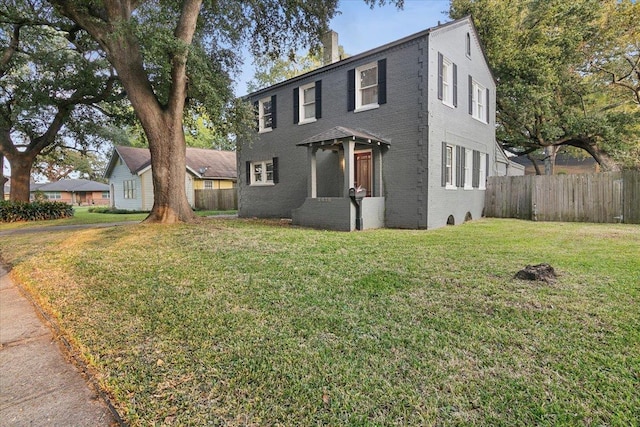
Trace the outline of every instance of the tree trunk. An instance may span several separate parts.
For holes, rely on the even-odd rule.
[[[582,141],[572,141],[566,145],[574,146],[582,149],[588,152],[600,166],[602,171],[620,171],[620,165],[613,160],[608,154],[595,144],[590,144],[586,142]]]
[[[30,198],[30,191],[31,169],[34,159],[30,152],[17,152],[17,155],[7,156],[11,170],[11,177],[10,200],[17,202],[29,202]]]

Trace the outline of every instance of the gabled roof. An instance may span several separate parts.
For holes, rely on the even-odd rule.
[[[37,188],[38,191],[49,191],[72,192],[94,192],[109,191],[109,186],[106,184],[94,181],[83,179],[65,179],[54,182],[40,184]],[[32,187],[32,192],[37,189]]]
[[[412,41],[429,35],[434,32],[439,31],[465,23],[469,23],[477,36],[477,30],[470,15],[468,15],[459,19],[435,26],[372,49],[359,54],[354,55],[333,63],[325,65],[316,69],[264,88],[257,90],[242,97],[248,99],[276,89],[280,87],[309,77],[318,74],[323,73],[333,68],[339,67],[388,50]],[[489,66],[487,57],[483,47],[480,45],[481,50],[490,73],[492,73]]]
[[[237,170],[236,153],[232,151],[225,151],[187,147],[186,152],[186,164],[187,170],[196,176],[202,179],[228,179],[233,180],[237,179]],[[116,157],[120,157],[132,174],[139,174],[151,166],[151,156],[148,148],[141,148],[125,146],[116,146],[105,175],[108,177],[115,166]]]
[[[363,144],[374,145],[390,145],[390,142],[365,130],[355,130],[341,126],[337,126],[326,131],[313,136],[306,139],[295,145],[302,146],[307,145],[305,146],[317,145],[321,146],[339,140],[349,139]]]

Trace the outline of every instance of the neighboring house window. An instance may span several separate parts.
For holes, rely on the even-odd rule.
[[[246,166],[247,168],[247,182],[251,185],[270,185],[278,183],[278,159],[277,157],[270,160],[247,162]]]
[[[272,130],[276,128],[276,97],[275,95],[262,99],[256,102],[258,121],[258,132],[267,132]]]
[[[455,188],[455,182],[454,180],[456,175],[455,172],[455,149],[453,145],[443,142],[442,149],[442,186],[449,188]]]
[[[472,184],[473,180],[473,168],[472,170],[473,162],[473,150],[466,149],[464,152],[465,153],[464,168],[464,189],[471,189],[473,188]]]
[[[294,123],[301,124],[309,123],[321,118],[321,96],[322,92],[321,87],[321,80],[293,89],[294,115]]]
[[[442,54],[438,53],[438,97],[444,104],[455,107],[457,106],[457,65],[446,58]]]
[[[204,188],[207,189],[213,189],[213,182],[211,180],[207,180],[205,181],[204,182]]]
[[[101,195],[101,198],[104,199],[109,199],[110,197],[110,192],[108,191],[103,191]]]
[[[379,107],[379,105],[386,103],[386,58],[376,62],[367,64],[354,69],[348,70],[348,111],[363,111]]]
[[[489,94],[489,90],[477,82],[469,75],[469,113],[474,118],[485,123],[489,123],[489,110],[488,106]]]
[[[45,192],[44,195],[47,199],[52,200],[57,200],[61,199],[61,193],[59,192]]]
[[[134,199],[135,197],[135,180],[125,180],[123,183],[123,188],[124,192],[123,193],[124,199]]]

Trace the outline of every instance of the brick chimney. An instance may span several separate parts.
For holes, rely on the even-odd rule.
[[[323,35],[321,41],[324,49],[323,54],[323,65],[331,64],[339,61],[340,59],[338,44],[338,35],[334,30],[330,30]]]

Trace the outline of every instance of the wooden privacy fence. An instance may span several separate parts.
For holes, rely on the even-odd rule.
[[[640,224],[640,171],[626,171],[589,174],[542,176],[515,176],[489,177],[485,197],[485,217],[516,218],[538,221],[565,221],[569,222],[626,223]]]
[[[209,210],[237,210],[238,205],[237,188],[233,188],[231,189],[199,189],[195,190],[195,205],[196,209]]]

